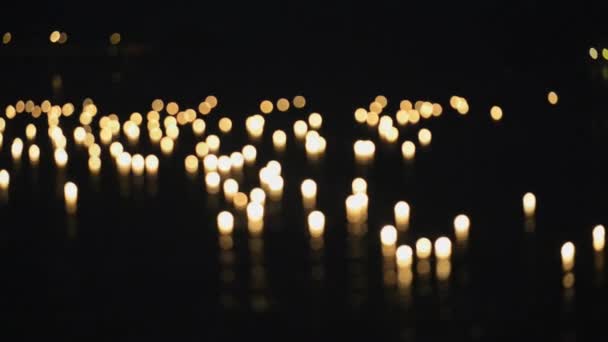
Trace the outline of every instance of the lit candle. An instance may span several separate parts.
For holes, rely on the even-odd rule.
[[[230,156],[231,165],[231,169],[233,169],[236,171],[238,171],[242,169],[244,164],[244,158],[241,152],[233,152]]]
[[[250,202],[247,206],[247,217],[249,221],[254,222],[258,222],[263,221],[264,213],[264,208],[261,204],[254,202]]]
[[[523,197],[523,206],[524,212],[526,216],[532,216],[535,214],[536,204],[536,198],[534,194],[530,192],[527,192]]]
[[[317,185],[314,180],[310,179],[307,179],[302,182],[301,186],[301,190],[302,196],[305,199],[309,199],[313,200],[316,198],[317,192]]]
[[[410,216],[410,207],[408,203],[404,201],[400,201],[396,203],[394,207],[394,211],[395,221],[398,227],[402,227],[406,228],[409,224]]]
[[[0,171],[0,188],[1,190],[5,190],[8,189],[10,181],[10,176],[7,170],[3,169],[1,170]]]
[[[248,204],[248,198],[246,194],[242,192],[237,192],[233,197],[233,203],[234,207],[238,210],[245,210]]]
[[[234,226],[234,218],[232,214],[227,211],[223,211],[218,214],[217,219],[217,224],[219,232],[223,235],[227,235],[232,233]]]
[[[217,171],[218,165],[218,159],[216,155],[212,154],[208,154],[208,155],[204,157],[203,162],[204,169],[206,173],[213,172]]]
[[[68,156],[67,152],[63,149],[59,148],[54,151],[54,156],[55,164],[60,168],[61,168],[65,167],[68,161]]]
[[[170,137],[166,136],[162,138],[161,138],[160,142],[161,150],[163,154],[167,155],[171,154],[174,148],[174,141]]]
[[[77,202],[78,196],[78,189],[76,185],[72,182],[67,182],[64,186],[64,197],[66,208],[66,210],[70,213],[74,213],[76,209]]]
[[[368,187],[367,183],[364,178],[358,177],[352,181],[352,182],[351,186],[353,194],[361,193],[366,194],[367,192],[367,187]]]
[[[277,130],[273,133],[272,137],[273,143],[275,150],[279,151],[283,151],[285,149],[286,141],[287,137],[285,132],[281,130]]]
[[[386,225],[381,229],[380,233],[380,237],[382,245],[385,246],[391,247],[395,245],[397,240],[397,231],[395,227],[391,225]]]
[[[232,201],[232,200],[234,196],[238,191],[239,186],[238,184],[235,180],[230,178],[225,181],[224,180],[223,188],[224,192],[224,196],[227,201]]]
[[[230,173],[232,164],[230,157],[223,155],[218,158],[217,167],[217,168],[221,175],[227,175]]]
[[[145,160],[143,156],[140,154],[135,154],[131,159],[131,169],[134,175],[141,176],[144,172],[145,164]]]
[[[321,128],[323,120],[321,115],[318,113],[311,113],[308,118],[308,123],[311,128],[317,130]]]
[[[402,154],[404,158],[404,159],[409,160],[413,159],[415,157],[416,149],[415,144],[411,141],[406,141],[402,144],[401,148]]]
[[[605,246],[605,229],[603,225],[599,225],[595,226],[592,232],[594,251],[599,252],[603,250]]]
[[[224,117],[219,120],[218,125],[221,132],[225,134],[230,132],[232,128],[232,120],[226,117]]]
[[[293,126],[294,134],[297,139],[303,139],[305,136],[308,130],[308,126],[305,121],[301,120],[297,120],[294,124]]]
[[[426,146],[430,145],[432,139],[432,135],[430,130],[425,128],[422,128],[418,133],[418,139],[421,145],[422,146]]]
[[[416,242],[416,254],[418,258],[422,259],[426,259],[430,257],[432,250],[432,244],[430,240],[426,238],[419,238]]]
[[[503,117],[503,113],[502,109],[498,106],[493,106],[490,111],[491,117],[494,121],[500,121],[502,118]]]
[[[310,235],[314,238],[318,238],[322,236],[324,231],[325,221],[325,217],[323,213],[319,211],[312,211],[308,216],[308,223],[309,231]]]
[[[446,237],[440,237],[435,241],[435,245],[434,247],[435,251],[435,255],[437,259],[447,259],[451,256],[452,250],[452,245],[450,239]]]
[[[101,167],[101,160],[99,157],[95,156],[90,156],[88,160],[88,167],[89,169],[92,174],[98,174]]]
[[[470,220],[465,214],[461,214],[456,216],[453,223],[455,232],[455,235],[458,240],[465,241],[468,239],[470,224]]]
[[[19,138],[15,138],[11,146],[11,153],[14,160],[19,160],[21,157],[23,150],[23,141]]]
[[[185,166],[185,170],[189,173],[194,174],[198,171],[199,165],[199,161],[197,157],[193,155],[189,155],[185,158],[184,162]]]
[[[211,194],[215,194],[219,192],[220,176],[217,172],[213,171],[212,171],[208,173],[207,173],[205,177],[206,188],[208,193]]]
[[[26,130],[25,131],[27,139],[30,141],[34,140],[36,136],[37,130],[35,125],[30,123],[26,126]]]
[[[159,165],[159,159],[154,155],[147,155],[145,159],[145,168],[147,173],[151,175],[155,175],[157,173]]]
[[[124,152],[124,151],[119,154],[117,159],[116,160],[117,165],[119,173],[123,175],[125,175],[129,173],[131,168],[131,156],[128,152]]]
[[[574,266],[575,252],[575,247],[573,243],[571,242],[567,242],[562,245],[561,250],[561,254],[562,264],[563,270],[567,272],[572,270]]]
[[[263,189],[259,188],[253,188],[250,192],[250,196],[249,196],[252,202],[257,203],[261,205],[265,205],[266,194]]]
[[[556,105],[558,101],[558,96],[556,92],[552,91],[550,91],[547,96],[548,102],[553,105]]]
[[[397,266],[400,268],[408,267],[408,268],[412,266],[413,260],[413,251],[411,247],[407,245],[402,245],[397,248],[395,255],[396,255]]]
[[[38,146],[34,144],[30,146],[28,150],[28,156],[30,161],[32,165],[37,165],[39,161],[40,154],[40,150]]]
[[[242,153],[246,163],[249,165],[253,164],[256,160],[257,152],[256,148],[252,145],[245,145],[242,150]]]

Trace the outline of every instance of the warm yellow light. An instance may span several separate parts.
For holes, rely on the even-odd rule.
[[[363,108],[357,108],[354,113],[355,120],[356,122],[361,124],[366,122],[367,118],[367,110]]]
[[[178,126],[174,125],[171,125],[166,128],[166,136],[172,140],[176,140],[178,138],[179,134],[179,130]],[[139,134],[139,129],[137,129],[133,136],[129,136],[130,139],[135,140],[138,138]]]
[[[375,101],[371,103],[370,102],[369,108],[370,112],[377,113],[375,114],[379,114],[382,112],[383,108],[383,106],[379,103]]]
[[[16,115],[17,111],[16,108],[11,105],[8,105],[5,110],[5,114],[8,119],[13,119]]]
[[[83,127],[79,126],[80,127],[75,128],[73,133],[74,139],[74,141],[78,144],[83,144],[86,136],[86,131]]]
[[[249,199],[250,197],[251,202],[261,204],[259,205],[263,205],[265,204],[266,194],[263,189],[259,188],[255,187],[257,188],[253,188],[250,192]]]
[[[303,108],[306,104],[306,100],[304,96],[298,95],[294,97],[292,102],[293,102],[294,107],[299,109]]]
[[[456,216],[453,223],[454,227],[455,235],[458,240],[467,240],[468,238],[470,226],[470,220],[467,215],[461,214]]]
[[[430,257],[432,250],[432,244],[430,240],[426,238],[419,238],[416,242],[416,256],[421,259],[425,259],[429,257]]]
[[[219,120],[218,125],[221,132],[225,134],[230,132],[232,128],[233,124],[232,125],[232,120],[226,117],[224,117]]]
[[[174,140],[169,137],[165,136],[160,140],[160,144],[161,150],[163,154],[167,155],[171,154],[174,148]]]
[[[195,152],[198,157],[200,158],[204,158],[209,152],[209,150],[207,144],[204,142],[198,142],[195,148]]]
[[[2,39],[2,43],[4,44],[8,44],[10,43],[12,39],[12,35],[11,32],[5,32],[3,35]]]
[[[305,136],[308,130],[308,126],[305,121],[301,120],[297,120],[294,124],[293,126],[294,134],[297,139],[303,139]]]
[[[526,216],[530,216],[534,215],[536,208],[536,201],[537,203],[536,197],[533,193],[529,192],[525,194],[524,194],[522,202],[523,202],[523,209]]]
[[[431,117],[433,113],[433,107],[432,103],[424,101],[419,110],[421,117],[427,119]]]
[[[361,193],[366,194],[368,186],[366,180],[360,177],[356,177],[352,182],[351,186],[353,194]]]
[[[110,34],[109,40],[111,45],[116,45],[120,43],[121,39],[121,34],[117,32]]]
[[[307,218],[309,231],[310,235],[314,238],[318,238],[322,236],[324,231],[325,223],[325,218],[324,214],[320,211],[315,210],[310,213]]]
[[[242,169],[244,165],[244,158],[241,152],[234,152],[230,154],[231,169],[237,171]]]
[[[219,232],[224,235],[227,235],[232,233],[234,228],[234,219],[233,215],[229,212],[227,211],[223,211],[218,214],[217,219],[217,224]]]
[[[220,176],[217,172],[213,171],[208,173],[207,173],[205,177],[206,188],[208,193],[213,194],[219,192],[219,185],[221,180]]]
[[[274,106],[272,102],[268,100],[265,100],[260,103],[260,111],[261,109],[262,113],[267,114],[271,113],[273,110]]]
[[[36,164],[39,162],[40,152],[40,150],[38,146],[34,144],[30,146],[28,150],[28,156],[31,163],[35,165]]]
[[[35,139],[37,130],[35,125],[30,123],[26,127],[26,131],[25,129],[27,139],[30,141],[34,140]]]
[[[88,167],[91,173],[95,174],[99,173],[99,171],[101,168],[101,160],[99,157],[95,156],[90,156],[88,160]]]
[[[275,175],[280,175],[282,171],[282,167],[280,163],[279,162],[275,160],[272,160],[267,163],[267,168],[272,171],[272,174]]]
[[[284,98],[280,98],[277,102],[276,106],[278,110],[282,112],[287,112],[285,111],[289,110],[290,104],[289,100],[288,100]]]
[[[401,146],[401,151],[404,159],[409,160],[413,159],[415,156],[416,151],[416,147],[414,143],[412,141],[408,141],[406,140]]]
[[[199,113],[203,114],[204,115],[208,115],[211,111],[212,108],[211,105],[207,102],[204,101],[199,104],[198,109]]]
[[[594,250],[598,252],[602,251],[604,249],[605,245],[605,227],[602,225],[598,225],[596,226],[595,226],[592,232],[593,244]]]
[[[393,246],[396,244],[397,238],[397,231],[395,227],[391,225],[386,225],[381,229],[380,234],[380,238],[382,245],[387,246]]]
[[[113,158],[117,158],[123,151],[124,149],[121,143],[119,142],[113,142],[110,146],[110,153]]]
[[[571,242],[567,242],[562,245],[561,249],[561,253],[562,265],[564,271],[569,271],[573,269],[575,260],[575,247],[573,243]]]
[[[321,128],[323,121],[321,114],[317,113],[311,113],[308,118],[308,123],[311,128],[317,130]]]
[[[59,168],[65,167],[68,161],[68,156],[67,152],[64,149],[60,148],[54,151],[54,157],[55,163]]]
[[[136,154],[132,156],[131,161],[131,169],[134,175],[141,175],[144,173],[145,161],[144,157],[140,154]]]
[[[422,128],[418,133],[418,139],[419,141],[422,146],[427,146],[431,143],[432,137],[431,131],[425,128]]]
[[[145,168],[147,173],[153,175],[157,173],[159,165],[159,158],[154,155],[147,155],[145,159]]]
[[[379,119],[380,121],[379,115],[375,112],[371,111],[367,113],[366,122],[366,124],[370,127],[376,127],[379,123]]]
[[[207,136],[206,141],[206,143],[209,149],[210,153],[216,153],[219,151],[220,147],[220,138],[216,135],[212,135],[214,134]]]
[[[284,179],[280,176],[275,176],[271,178],[270,178],[268,182],[268,186],[270,193],[271,198],[274,199],[278,199],[282,195],[284,184]]]
[[[311,179],[307,179],[302,182],[301,187],[301,193],[303,198],[308,199],[312,199],[316,198],[317,192],[317,185],[315,181]]]
[[[120,153],[116,159],[117,166],[119,173],[124,174],[128,174],[131,169],[132,165],[131,164],[132,158],[129,152],[124,151]]]
[[[353,146],[356,159],[365,161],[373,158],[375,153],[375,144],[370,140],[357,140]]]
[[[367,215],[368,199],[367,195],[362,193],[358,193],[353,195],[348,196],[345,202],[347,215],[347,220],[352,223],[358,223],[363,222],[367,219]]]
[[[553,105],[556,105],[559,99],[557,93],[553,91],[550,91],[547,96],[548,102]]]
[[[213,95],[209,95],[205,98],[205,102],[208,103],[211,108],[215,108],[218,104],[219,102],[217,97]]]
[[[395,204],[394,209],[394,215],[395,221],[398,226],[406,226],[409,224],[410,214],[410,207],[408,203],[404,201],[400,201]]]
[[[0,189],[5,190],[9,187],[10,181],[10,175],[7,170],[3,169],[1,170],[0,171]]]
[[[405,267],[409,267],[412,265],[413,259],[413,251],[411,247],[407,245],[402,245],[397,248],[397,249],[395,254],[398,267],[402,268]]]
[[[491,117],[494,121],[499,121],[502,119],[503,115],[502,109],[498,106],[492,106],[490,111]]]
[[[203,158],[203,163],[204,169],[206,173],[210,172],[217,171],[218,167],[218,159],[217,155],[209,154]]]
[[[433,103],[432,106],[432,115],[436,117],[442,116],[441,115],[443,111],[443,107],[438,103]]]
[[[227,201],[231,201],[236,193],[238,192],[239,186],[237,181],[231,178],[226,180],[223,184],[223,186],[224,196]]]
[[[230,157],[223,155],[218,158],[217,168],[220,173],[220,174],[225,175],[229,174],[231,170],[232,162],[230,158]]]
[[[399,110],[396,114],[396,120],[399,125],[403,126],[407,124],[409,120],[409,115],[408,111],[403,110]]]
[[[247,217],[249,221],[256,222],[262,221],[264,216],[264,207],[259,203],[251,201],[247,206]]]
[[[379,95],[377,96],[376,96],[374,101],[378,103],[384,108],[387,106],[388,102],[387,98],[383,95]]]
[[[199,161],[197,157],[193,155],[189,155],[184,159],[184,163],[185,169],[188,173],[192,173],[193,174],[197,172],[199,167]]]
[[[602,57],[606,60],[608,60],[608,48],[603,48],[602,51]]]
[[[4,120],[5,119],[0,117],[0,133],[4,132],[6,127],[6,121]]]
[[[169,102],[166,106],[166,110],[169,115],[175,115],[178,113],[179,109],[179,105],[175,102]]]
[[[54,31],[50,34],[49,39],[51,43],[57,43],[59,40],[61,36],[61,33],[58,31]]]
[[[248,204],[248,198],[246,194],[242,192],[237,192],[233,197],[233,204],[236,209],[240,210],[244,210]]]
[[[109,128],[102,128],[99,133],[100,141],[105,145],[109,144],[111,142],[112,138],[112,130]]]
[[[197,136],[202,136],[204,133],[206,129],[206,125],[204,120],[200,118],[198,118],[192,122],[192,127],[193,133]]]
[[[64,197],[66,204],[71,205],[75,205],[77,201],[78,197],[78,189],[76,185],[72,182],[66,182],[64,186]]]
[[[435,250],[435,255],[437,259],[446,259],[450,257],[452,253],[452,245],[450,239],[446,237],[439,237],[435,242],[434,248]]]
[[[274,147],[277,151],[281,151],[285,149],[285,148],[287,137],[285,132],[281,130],[277,130],[273,133],[272,138]]]
[[[256,158],[257,154],[257,149],[252,145],[245,145],[242,150],[242,153],[246,163],[251,164],[255,163]]]

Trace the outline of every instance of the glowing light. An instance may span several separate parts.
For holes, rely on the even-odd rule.
[[[575,256],[575,247],[573,243],[571,242],[567,242],[562,245],[561,249],[561,253],[562,265],[564,271],[570,271],[572,270],[574,266]]]
[[[322,116],[318,113],[311,113],[308,118],[308,123],[311,128],[317,130],[321,128],[323,121],[323,120]]]
[[[229,174],[231,170],[232,162],[230,158],[230,157],[223,155],[218,158],[217,168],[220,173],[220,174],[225,175]]]
[[[294,134],[297,139],[303,139],[305,136],[308,130],[308,126],[305,121],[301,120],[297,120],[294,124],[293,126]]]
[[[113,142],[110,146],[110,153],[113,158],[117,158],[123,151],[124,149],[121,143],[119,142]]]
[[[39,161],[40,154],[40,150],[38,146],[34,144],[30,146],[28,150],[28,155],[30,162],[34,165],[36,165]]]
[[[351,186],[353,194],[362,193],[366,195],[368,186],[366,181],[363,178],[357,177],[352,182]]]
[[[309,231],[310,235],[314,238],[318,238],[322,236],[324,231],[325,223],[325,218],[324,214],[320,211],[315,210],[310,213],[307,218]]]
[[[241,210],[245,210],[247,205],[248,205],[248,198],[246,194],[242,192],[237,192],[233,197],[233,204],[236,209]]]
[[[502,119],[503,115],[502,109],[498,106],[492,106],[490,112],[491,118],[495,121],[499,121]]]
[[[602,51],[602,57],[606,60],[608,60],[608,48],[603,48]]]
[[[0,189],[5,190],[9,187],[10,181],[10,175],[7,170],[3,169],[1,170],[0,171]]]
[[[68,161],[68,156],[67,152],[64,149],[60,148],[54,151],[54,157],[55,163],[58,167],[62,168],[65,167]]]
[[[416,149],[415,144],[411,141],[404,141],[404,142],[401,147],[401,151],[404,159],[409,160],[413,159],[415,157]]]
[[[50,34],[49,39],[51,43],[57,43],[59,40],[61,36],[61,33],[58,31],[54,31]]]
[[[375,144],[370,140],[357,140],[353,146],[355,154],[356,159],[362,161],[367,161],[373,158],[375,153]]]
[[[456,237],[459,240],[467,240],[468,238],[470,226],[470,220],[467,215],[461,214],[456,216],[453,223]]]
[[[366,122],[366,124],[370,127],[375,127],[378,125],[379,121],[379,115],[375,112],[371,111],[367,113]]]
[[[375,102],[379,103],[382,108],[385,108],[387,106],[388,102],[387,98],[383,95],[379,95],[375,97],[374,102]]]
[[[219,185],[221,180],[220,175],[216,172],[212,171],[212,172],[207,173],[205,177],[206,188],[208,193],[211,194],[215,194],[220,191],[219,190]]]
[[[555,105],[558,103],[558,96],[556,92],[552,91],[550,91],[547,96],[547,99],[550,104]]]
[[[294,97],[292,101],[295,108],[301,109],[301,108],[305,107],[306,103],[306,100],[304,96],[298,95]]]
[[[421,259],[426,259],[430,257],[432,250],[432,244],[430,240],[426,238],[421,238],[416,241],[416,256]]]
[[[101,153],[101,147],[97,144],[94,144],[90,145],[87,151],[88,151],[89,156],[92,156],[99,157]]]
[[[35,125],[30,123],[26,127],[26,131],[25,129],[27,139],[30,141],[34,140],[36,136],[37,130]]]
[[[264,207],[259,203],[251,201],[247,206],[247,217],[249,221],[258,222],[262,221],[264,217]]]
[[[116,159],[116,161],[119,173],[124,175],[129,173],[131,169],[131,164],[132,158],[131,156],[128,152],[124,151],[120,153]]]
[[[602,251],[605,247],[605,227],[602,225],[598,225],[596,226],[595,226],[592,232],[593,243],[593,247],[596,252],[598,252]]]
[[[134,175],[142,175],[144,172],[145,165],[145,161],[144,157],[140,154],[135,154],[131,159],[131,169]]]
[[[422,146],[426,146],[430,145],[432,138],[432,136],[431,131],[425,128],[422,128],[418,133],[418,139],[421,145]]]
[[[232,233],[234,228],[234,219],[233,215],[229,212],[227,211],[223,211],[218,214],[217,219],[217,224],[219,232],[224,235],[227,235]]]
[[[122,38],[120,33],[116,32],[110,35],[109,40],[111,45],[118,45],[121,41]]]
[[[409,267],[412,265],[413,261],[413,251],[411,247],[407,245],[402,245],[397,248],[395,255],[396,255],[396,260],[398,267],[402,268],[405,267]]]
[[[522,202],[523,202],[523,209],[526,216],[531,216],[535,214],[536,206],[536,201],[537,203],[536,197],[533,193],[529,192],[525,194],[524,194]]]
[[[147,173],[153,175],[157,173],[159,165],[159,158],[154,155],[147,155],[145,159],[145,168]]]
[[[212,95],[208,95],[205,99],[205,102],[208,103],[211,108],[215,108],[218,104],[219,102],[216,96]]]
[[[225,134],[230,132],[232,128],[233,124],[232,125],[232,120],[226,117],[224,117],[219,120],[218,125],[221,132]]]
[[[262,113],[267,114],[271,113],[273,110],[274,106],[272,102],[268,100],[265,100],[260,103],[260,111],[261,109]]]
[[[176,115],[179,110],[179,105],[175,102],[169,102],[166,106],[166,110],[169,115]]]
[[[347,220],[352,223],[357,223],[364,222],[367,218],[368,198],[366,194],[359,193],[348,196],[345,202],[347,215]]]
[[[244,165],[244,158],[241,152],[234,152],[230,155],[231,169],[232,169],[237,171],[242,169]]]
[[[172,153],[174,148],[174,140],[169,137],[165,136],[160,140],[160,144],[161,150],[163,154],[168,155]]]
[[[209,152],[209,150],[207,144],[204,142],[198,142],[195,148],[195,152],[198,157],[200,158],[204,158]]]
[[[355,121],[358,123],[362,124],[366,122],[368,113],[367,114],[367,110],[363,108],[357,108],[354,113]]]
[[[439,237],[435,242],[434,248],[435,250],[435,255],[437,259],[446,259],[450,257],[452,252],[452,245],[450,239],[446,237]]]
[[[192,173],[192,174],[197,172],[199,168],[199,161],[197,157],[193,155],[189,155],[185,158],[184,163],[185,169],[188,173]]]
[[[278,110],[282,112],[287,112],[285,111],[289,110],[290,104],[289,100],[288,100],[284,98],[280,98],[277,102],[276,106]]]
[[[317,185],[315,181],[311,179],[307,179],[302,182],[301,187],[301,193],[303,197],[304,198],[308,199],[312,199],[316,198],[317,192]]]
[[[408,203],[404,201],[400,201],[395,204],[394,209],[394,215],[397,226],[401,226],[405,227],[409,224],[410,214],[410,207]]]
[[[218,165],[218,158],[217,156],[212,154],[208,154],[208,155],[204,157],[203,162],[204,169],[206,173],[210,172],[217,171]]]
[[[287,137],[285,132],[281,130],[277,130],[273,133],[272,138],[274,147],[277,151],[281,151],[285,149],[285,148]]]
[[[257,154],[257,149],[252,145],[245,145],[242,150],[242,153],[246,163],[251,164],[255,163]]]
[[[78,189],[76,185],[72,182],[66,182],[64,186],[64,197],[66,204],[71,206],[76,204],[78,197]]]
[[[230,178],[225,181],[223,185],[224,196],[227,201],[232,201],[234,195],[238,192],[239,186],[235,179]]]
[[[99,173],[99,172],[101,168],[101,160],[99,157],[95,156],[90,156],[88,160],[88,167],[91,173],[95,174]]]
[[[5,45],[10,43],[12,39],[12,35],[11,32],[6,32],[3,34],[2,41],[4,45],[5,43]]]
[[[386,225],[381,229],[380,234],[380,238],[382,245],[387,246],[393,246],[396,244],[397,238],[397,231],[395,227],[391,225]]]

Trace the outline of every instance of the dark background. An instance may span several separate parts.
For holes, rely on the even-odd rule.
[[[220,113],[231,116],[236,124],[230,136],[222,139],[222,154],[234,151],[245,143],[243,118],[257,111],[259,100],[306,95],[307,109],[270,116],[257,167],[272,159],[282,160],[287,189],[280,209],[271,210],[263,237],[264,286],[254,288],[250,238],[242,225],[235,232],[234,263],[226,267],[219,249],[214,217],[226,205],[206,195],[201,175],[191,180],[183,172],[183,157],[193,151],[194,137],[185,132],[172,158],[162,158],[157,195],[151,195],[130,180],[128,194],[124,195],[108,154],[104,151],[102,176],[96,182],[87,175],[86,153],[70,146],[70,165],[64,176],[51,164],[51,149],[40,124],[41,165],[35,171],[26,161],[18,168],[10,160],[10,140],[23,134],[26,118],[11,121],[4,135],[0,167],[11,170],[11,202],[0,207],[1,332],[8,337],[121,340],[177,336],[185,340],[240,338],[415,340],[511,340],[515,339],[588,340],[604,333],[608,301],[603,271],[594,270],[590,228],[608,221],[606,169],[607,128],[606,61],[591,61],[588,47],[608,47],[605,4],[593,3],[516,1],[455,3],[402,1],[391,4],[378,3],[313,5],[305,2],[279,5],[228,3],[165,4],[99,3],[2,4],[1,32],[12,31],[13,42],[0,46],[0,107],[23,99],[81,102],[86,96],[94,99],[103,114],[114,112],[125,118],[133,111],[146,112],[152,99],[159,97],[193,108],[209,94],[217,95],[221,104],[207,122],[213,133]],[[443,288],[433,278],[428,286],[415,281],[412,298],[404,301],[395,289],[384,286],[378,230],[391,221],[392,205],[403,198],[413,206],[412,228],[399,241],[411,245],[420,236],[452,235],[451,222],[456,213],[467,212],[473,223],[468,252],[454,258],[449,287]],[[430,150],[419,150],[414,165],[402,164],[398,145],[378,144],[376,163],[366,170],[354,167],[352,141],[377,134],[353,123],[354,108],[367,106],[377,94],[387,95],[392,114],[402,98],[438,101],[445,107],[444,117],[421,124],[434,132]],[[301,147],[290,136],[286,155],[274,155],[269,132],[280,127],[290,132],[291,123],[313,111],[323,113],[325,121],[321,134],[328,139],[328,154],[317,166],[307,162]],[[320,207],[329,219],[322,258],[312,257],[298,193],[299,182],[313,176],[320,186]],[[358,241],[348,236],[343,207],[353,176],[364,175],[370,183],[370,215],[367,235]],[[567,300],[561,286],[559,247],[569,239],[577,245],[576,284],[573,299]],[[66,178],[77,182],[81,193],[77,219],[66,219],[58,189]],[[537,229],[533,234],[524,231],[520,196],[530,190],[538,197]],[[447,109],[450,95],[466,96],[472,108],[464,118]],[[70,37],[66,45],[50,44],[47,38],[52,30],[66,31]],[[498,125],[490,121],[489,107],[500,104],[506,116]],[[123,40],[116,50],[108,46],[108,35],[120,31]],[[551,107],[546,100],[548,90],[558,91],[560,104]],[[401,129],[399,141],[415,138],[416,128]],[[247,173],[246,190],[255,184],[257,168]],[[235,274],[234,282],[221,281],[227,269]],[[52,89],[52,78],[63,80],[61,89]],[[157,152],[144,143],[138,149],[141,153]],[[320,280],[312,275],[320,267],[324,271]],[[353,248],[363,251],[355,258]]]

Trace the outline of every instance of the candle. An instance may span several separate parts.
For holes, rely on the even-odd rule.
[[[407,140],[402,144],[401,149],[401,151],[404,158],[404,159],[409,160],[413,159],[415,157],[416,149],[415,144],[411,141]]]
[[[219,137],[216,135],[212,134],[208,136],[207,135],[206,142],[210,153],[216,153],[219,151],[221,142]]]
[[[19,138],[15,138],[11,146],[11,153],[14,160],[16,160],[20,159],[23,151],[23,141]]]
[[[322,236],[324,231],[325,221],[325,217],[323,213],[315,210],[311,212],[308,216],[308,223],[309,231],[310,235],[314,238],[318,238]]]
[[[397,248],[395,255],[396,255],[396,259],[397,265],[399,268],[410,267],[412,267],[411,266],[413,262],[413,252],[411,247],[407,245],[402,245]]]
[[[383,246],[391,247],[394,246],[397,240],[397,231],[395,227],[391,225],[386,225],[381,229],[380,234],[380,239]]]
[[[218,158],[217,167],[221,175],[227,175],[230,173],[232,164],[231,158],[225,155],[223,155]]]
[[[194,155],[189,155],[185,158],[184,162],[185,166],[185,170],[189,173],[193,174],[197,172],[199,168],[199,162],[198,158]]]
[[[572,270],[574,266],[575,252],[575,247],[573,243],[568,241],[569,242],[564,243],[561,248],[561,254],[562,264],[563,270],[567,272]]]
[[[231,201],[236,193],[238,192],[239,185],[238,184],[234,179],[230,178],[225,181],[223,185],[224,196],[227,201]]]
[[[39,161],[40,154],[40,150],[38,146],[34,144],[30,146],[28,150],[28,156],[30,161],[32,165],[37,165]]]
[[[468,239],[470,224],[470,220],[466,215],[462,214],[456,216],[453,223],[455,232],[455,235],[457,239],[463,241]]]
[[[147,155],[145,159],[145,168],[147,173],[151,175],[153,175],[157,173],[159,165],[159,159],[154,155]]]
[[[418,258],[422,259],[426,259],[430,257],[432,250],[432,244],[430,240],[426,238],[419,238],[416,242],[416,254]]]
[[[242,169],[245,161],[242,153],[240,152],[233,152],[230,156],[231,165],[231,169],[238,171]]]
[[[394,209],[394,215],[397,226],[403,227],[407,227],[409,223],[410,215],[410,207],[408,203],[404,201],[400,201],[395,204]]]
[[[232,128],[232,120],[226,117],[224,117],[219,120],[218,125],[219,128],[222,133],[226,134],[230,132]]]
[[[503,116],[503,112],[501,108],[498,106],[492,106],[490,111],[491,117],[494,121],[499,121],[501,120]]]
[[[261,204],[254,202],[250,202],[247,206],[247,215],[248,221],[254,222],[258,222],[263,221],[264,213],[264,208]]]
[[[174,141],[170,137],[166,136],[162,138],[161,138],[160,142],[161,150],[163,154],[167,155],[171,154],[174,148]]]
[[[531,216],[535,214],[536,204],[536,198],[534,194],[530,192],[527,192],[523,197],[523,206],[524,212],[526,216]]]
[[[257,188],[253,188],[250,192],[250,196],[249,196],[252,202],[257,203],[261,205],[265,205],[266,194],[263,189],[259,188],[255,187]]]
[[[7,170],[3,169],[1,170],[0,171],[0,188],[1,190],[5,190],[9,187],[10,179],[10,175]]]
[[[242,150],[242,152],[245,162],[250,165],[256,162],[257,151],[256,148],[252,145],[245,145]]]
[[[418,133],[418,139],[421,146],[426,146],[430,145],[432,139],[432,135],[430,130],[425,128],[422,128]]]
[[[440,238],[436,239],[434,247],[435,251],[435,255],[437,259],[447,259],[451,256],[452,250],[452,245],[450,239],[446,237],[438,237]]]
[[[595,226],[592,232],[594,251],[599,252],[603,250],[605,246],[605,229],[603,225],[599,225]]]
[[[211,194],[215,194],[219,191],[220,177],[218,173],[214,171],[210,171],[212,172],[207,173],[205,177],[206,188],[208,193]]]
[[[242,192],[237,192],[233,197],[233,204],[236,209],[241,210],[245,210],[248,204],[248,198],[246,194]]]
[[[275,150],[279,151],[283,151],[285,149],[287,136],[285,132],[281,130],[277,130],[273,133],[272,137],[273,143]]]
[[[54,151],[54,156],[55,164],[60,168],[61,168],[65,167],[68,161],[68,156],[67,152],[63,149],[59,148]]]
[[[77,202],[78,196],[78,189],[76,185],[72,182],[67,182],[64,186],[64,197],[67,213],[74,213],[76,209]]]
[[[311,128],[317,130],[321,128],[323,120],[321,115],[318,113],[311,113],[308,118],[308,123]]]
[[[306,134],[308,130],[308,126],[305,121],[301,120],[297,120],[294,124],[293,126],[294,134],[297,139],[303,139]]]
[[[216,155],[212,154],[208,154],[208,155],[204,157],[203,162],[204,169],[206,173],[213,172],[217,171],[218,165],[218,159]]]
[[[368,187],[367,183],[364,178],[358,177],[352,181],[352,182],[351,186],[353,194],[361,193],[366,194],[367,192],[367,187]]]
[[[223,235],[227,235],[232,233],[234,226],[234,218],[232,214],[227,211],[223,211],[218,214],[217,219],[217,224],[219,232]]]
[[[305,201],[307,200],[311,202],[314,202],[316,198],[317,192],[317,185],[314,180],[310,179],[307,179],[302,182],[301,187],[301,192],[302,196]]]
[[[26,126],[26,130],[25,131],[27,139],[30,141],[34,140],[36,136],[37,130],[35,125],[30,123]]]

